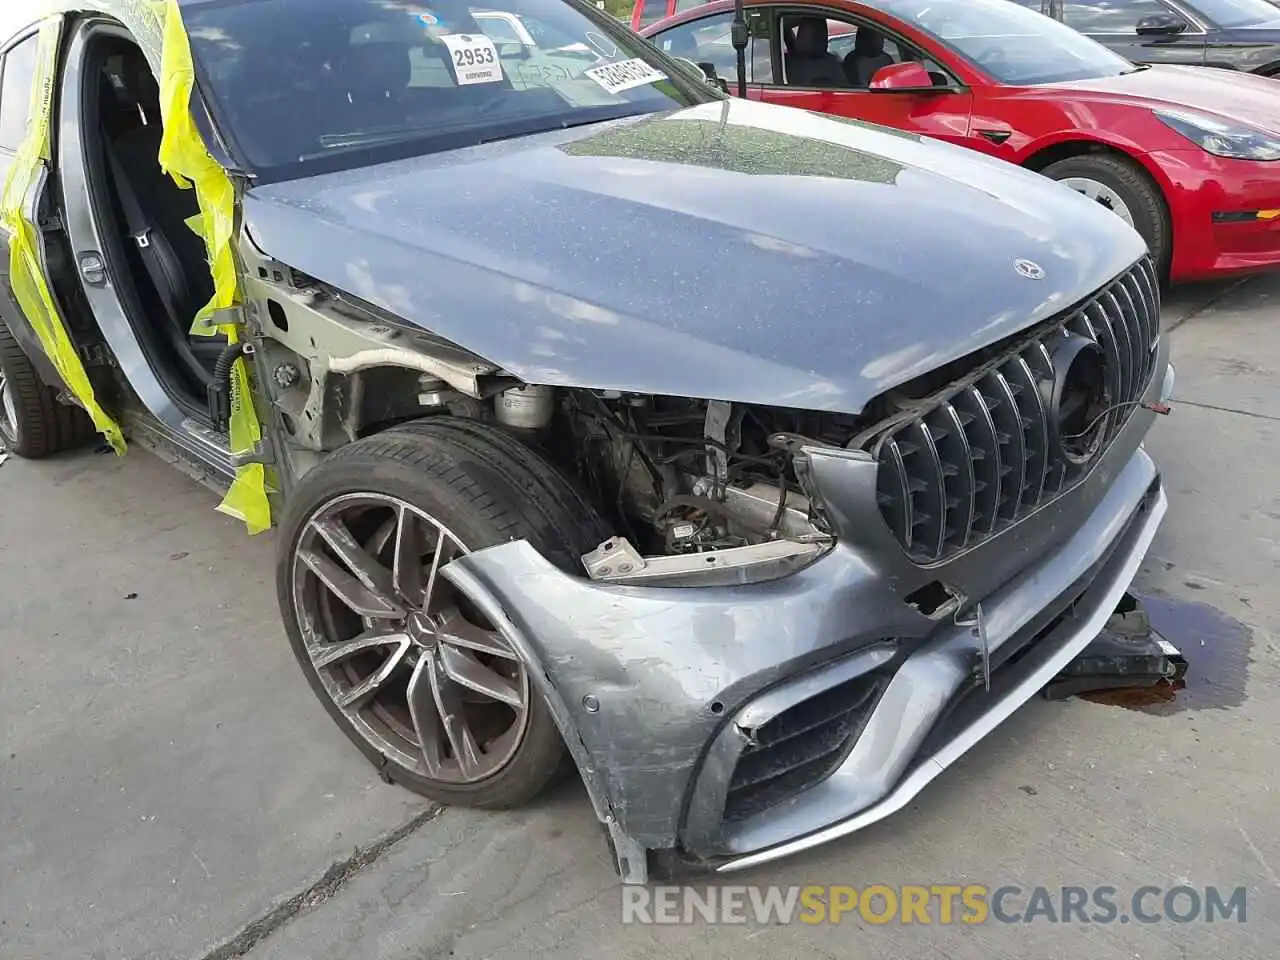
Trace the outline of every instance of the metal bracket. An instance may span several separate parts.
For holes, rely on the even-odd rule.
[[[806,542],[779,540],[696,553],[643,557],[627,539],[615,536],[581,558],[590,578],[599,582],[635,585],[704,585],[709,583],[740,584],[774,577],[812,561],[830,548],[831,540]]]
[[[213,312],[209,318],[209,325],[214,326],[221,326],[228,325],[241,326],[244,321],[244,314],[241,305],[221,308]]]
[[[618,873],[623,883],[629,885],[645,885],[648,881],[648,859],[646,849],[622,830],[614,816],[610,815],[606,819],[604,825],[608,834],[610,845],[614,854]]]
[[[252,450],[237,454],[233,452],[231,459],[233,466],[237,468],[252,464],[270,465],[275,463],[274,448],[269,438],[263,437]]]
[[[978,666],[983,684],[984,691],[989,693],[991,688],[990,651],[985,619],[981,602],[975,605],[973,617],[965,620],[960,618],[958,609],[953,616],[953,621],[957,626],[968,627],[972,636],[978,641]]]
[[[615,538],[601,544],[594,550],[586,554],[582,558],[589,576],[596,580],[608,580],[646,569],[646,561],[631,543],[626,538]]]

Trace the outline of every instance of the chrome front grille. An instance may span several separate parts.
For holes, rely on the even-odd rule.
[[[1140,399],[1153,374],[1160,323],[1160,300],[1156,271],[1147,257],[1082,305],[1063,316],[1047,333],[980,367],[875,436],[868,446],[879,463],[877,497],[883,518],[908,554],[919,563],[935,563],[973,546],[1031,513],[1083,478],[1097,454],[1110,443]],[[1053,383],[1063,381],[1062,348],[1068,341],[1078,349],[1086,340],[1089,354],[1101,357],[1100,383],[1105,383],[1104,401],[1081,435],[1060,430],[1065,413]]]

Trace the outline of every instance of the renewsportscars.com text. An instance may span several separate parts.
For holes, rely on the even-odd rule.
[[[958,884],[853,886],[828,884],[797,886],[666,886],[622,888],[622,922],[630,924],[691,924],[695,923],[820,924],[857,920],[870,924],[1002,924],[1247,923],[1246,887],[1141,886],[1127,893],[1113,886],[1038,886]]]

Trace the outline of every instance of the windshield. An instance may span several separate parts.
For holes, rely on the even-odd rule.
[[[214,0],[183,8],[205,95],[241,160],[261,180],[282,179],[357,166],[544,131],[677,108],[721,97],[622,26],[566,0]]]
[[[1250,27],[1264,24],[1273,25],[1280,21],[1280,9],[1265,0],[1195,0],[1193,7],[1211,21],[1222,28]]]
[[[1012,85],[1030,85],[1114,76],[1135,70],[1134,64],[1052,18],[1005,0],[882,0],[880,5],[898,17],[915,24],[967,58],[999,82]]]

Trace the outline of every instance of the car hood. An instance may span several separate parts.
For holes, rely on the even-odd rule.
[[[1130,99],[1136,106],[1191,109],[1248,123],[1269,131],[1280,131],[1280,81],[1238,71],[1190,66],[1153,65],[1145,69],[1119,76],[1054,84],[1055,88],[1105,94],[1110,99]]]
[[[1068,189],[980,154],[892,131],[785,108],[735,100],[254,188],[245,196],[245,224],[254,242],[278,260],[435,333],[531,382],[853,412],[887,389],[987,345],[1084,298],[1139,258],[1144,248],[1139,236],[1111,214]],[[1022,258],[1041,265],[1043,279],[1027,279],[1014,266]]]

